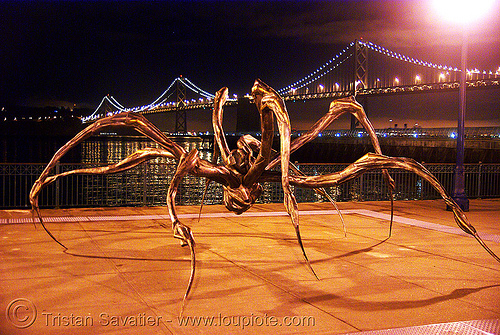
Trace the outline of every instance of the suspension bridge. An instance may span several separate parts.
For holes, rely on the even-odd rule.
[[[406,56],[370,42],[356,40],[308,75],[287,86],[276,91],[286,100],[333,99],[355,94],[359,96],[378,95],[401,93],[412,93],[459,89],[459,79],[461,71],[456,67],[428,62]],[[133,111],[145,114],[155,113],[174,112],[176,117],[175,126],[175,132],[186,132],[186,111],[190,109],[212,108],[214,95],[200,88],[187,78],[180,76],[172,81],[168,88],[156,99],[148,105],[126,108],[110,95],[105,96],[92,115],[82,118],[83,123],[92,122],[100,118],[122,112]],[[467,88],[500,88],[500,68],[493,70],[467,69]],[[238,105],[238,100],[235,96],[227,100],[227,105]]]

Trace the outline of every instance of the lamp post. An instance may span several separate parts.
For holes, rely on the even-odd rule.
[[[466,104],[466,88],[468,35],[469,23],[480,18],[490,10],[491,6],[495,0],[477,0],[473,1],[461,0],[434,0],[434,6],[438,12],[449,21],[454,21],[462,25],[461,65],[459,93],[459,104],[457,138],[457,143],[456,147],[457,151],[456,164],[454,174],[454,188],[452,193],[452,197],[462,210],[469,211],[469,201],[466,195],[465,190],[464,157],[465,122]]]
[[[459,93],[459,111],[458,115],[457,138],[456,151],[457,151],[455,171],[454,172],[454,187],[452,197],[454,200],[460,207],[464,211],[469,211],[469,200],[465,192],[464,154],[465,152],[465,124],[466,102],[466,88],[467,84],[466,80],[467,70],[467,58],[468,36],[468,32],[467,25],[464,25],[463,28],[461,54],[461,67]]]

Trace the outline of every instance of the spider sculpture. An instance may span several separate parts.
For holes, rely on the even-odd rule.
[[[500,258],[493,253],[480,238],[462,211],[436,179],[426,168],[412,159],[387,157],[382,154],[376,134],[361,105],[352,97],[339,99],[332,102],[327,113],[306,133],[292,141],[289,117],[283,100],[273,89],[261,81],[256,79],[251,92],[261,118],[261,141],[249,135],[242,136],[237,142],[237,149],[229,150],[222,127],[223,107],[228,96],[228,88],[223,88],[216,93],[212,118],[217,149],[222,163],[210,162],[199,158],[196,148],[188,152],[165,136],[160,130],[140,114],[131,112],[117,114],[97,121],[83,130],[57,151],[33,186],[30,195],[33,217],[36,213],[43,227],[55,241],[65,248],[44,226],[38,204],[38,197],[42,188],[65,176],[76,174],[103,174],[116,173],[130,169],[148,160],[160,157],[173,158],[178,161],[177,169],[170,183],[167,196],[167,203],[174,237],[180,239],[181,246],[189,246],[191,255],[191,273],[183,300],[181,314],[191,288],[195,272],[195,242],[190,228],[179,221],[175,207],[175,196],[183,177],[189,174],[199,177],[203,177],[221,184],[224,192],[223,201],[228,210],[240,214],[249,209],[262,194],[262,182],[281,182],[284,193],[284,204],[295,230],[306,263],[316,277],[309,262],[302,243],[299,228],[298,205],[291,190],[291,186],[315,189],[319,193],[328,197],[334,203],[323,188],[335,186],[353,179],[370,170],[381,168],[391,191],[395,184],[386,169],[391,168],[404,169],[415,173],[431,184],[440,194],[448,206],[452,209],[456,222],[461,229],[472,236],[500,263]],[[342,171],[324,175],[306,176],[290,163],[290,153],[312,140],[341,115],[350,112],[366,128],[376,153],[368,153]],[[137,151],[118,163],[102,167],[73,170],[55,175],[51,173],[56,164],[66,152],[93,134],[108,126],[122,126],[133,128],[158,144],[162,148],[147,148]],[[274,152],[272,148],[274,133],[274,117],[278,126],[280,138],[280,154]],[[279,164],[281,165],[281,173],[271,169]]]

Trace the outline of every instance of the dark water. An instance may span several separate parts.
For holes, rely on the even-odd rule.
[[[112,163],[120,161],[137,150],[147,147],[157,147],[157,144],[141,136],[99,135],[88,139],[68,152],[61,160],[62,163]],[[0,163],[48,163],[58,149],[62,147],[78,131],[74,131],[71,135],[29,134],[0,134]],[[354,138],[322,138],[307,144],[292,154],[291,161],[303,163],[352,163],[368,152],[373,152],[373,147],[367,138],[360,139]],[[411,139],[392,140],[389,142],[382,137],[380,141],[383,153],[388,156],[412,158],[420,162],[433,163],[455,163],[456,157],[455,142],[451,139],[438,141],[434,140],[427,140],[419,141]],[[484,142],[470,143],[466,142],[465,163],[500,163],[500,142],[491,140]],[[199,151],[200,158],[211,160],[213,149],[213,137],[171,137],[171,139],[185,148],[188,152],[195,148]],[[236,147],[237,136],[228,136],[227,141],[231,149]],[[279,151],[279,138],[275,138],[273,145],[275,149]]]

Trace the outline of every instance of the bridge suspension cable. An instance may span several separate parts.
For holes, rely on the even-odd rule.
[[[428,62],[398,53],[371,42],[358,40],[351,43],[343,50],[317,69],[301,79],[277,91],[284,96],[308,95],[322,93],[353,93],[359,90],[401,87],[412,85],[422,85],[440,83],[453,83],[458,81],[458,76],[461,71],[456,67]],[[477,69],[467,69],[468,80],[496,79],[500,74],[500,68],[496,71],[481,71]],[[370,54],[365,50],[371,50]]]
[[[352,57],[352,53],[347,55],[343,57],[349,50],[353,46],[355,42],[351,42],[349,46],[336,55],[327,62],[311,73],[305,77],[290,85],[276,91],[281,94],[286,94],[292,91],[300,89],[312,83],[321,78],[340,65],[345,62],[348,58]]]
[[[156,100],[151,103],[151,105],[154,105],[161,104],[168,100],[173,93],[172,91],[168,96],[167,94],[177,81],[178,78],[176,78],[169,86]]]
[[[190,80],[186,78],[181,77],[176,79],[182,81],[185,86],[190,89],[194,92],[207,98],[211,99],[215,98],[215,95],[207,92],[201,89],[190,81]],[[231,100],[233,99],[228,99]]]
[[[175,84],[180,83],[194,93],[208,100],[214,100],[215,95],[207,92],[200,88],[187,78],[180,76],[173,80],[166,90],[156,99],[150,104],[137,107],[127,108],[117,101],[113,96],[107,95],[103,98],[98,106],[93,113],[89,116],[82,118],[82,122],[89,122],[99,118],[100,117],[112,114],[131,111],[139,112],[143,112],[164,106],[167,102],[175,93]],[[105,103],[108,103],[115,109],[111,112],[105,111],[103,114],[102,108]],[[230,99],[227,101],[235,101],[236,99]]]

